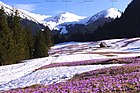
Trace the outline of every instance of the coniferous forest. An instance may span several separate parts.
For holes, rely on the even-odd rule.
[[[29,59],[33,58],[44,57],[48,56],[48,51],[49,47],[53,45],[53,40],[49,29],[47,26],[46,28],[39,31],[37,31],[33,33],[31,29],[28,27],[23,27],[23,26],[20,21],[21,19],[18,14],[18,11],[15,11],[14,14],[12,14],[9,16],[6,15],[3,8],[1,8],[0,11],[0,65],[5,65],[18,63],[22,60]]]

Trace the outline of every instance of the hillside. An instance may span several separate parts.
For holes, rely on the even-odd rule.
[[[43,15],[31,13],[27,11],[19,9],[16,8],[8,5],[0,1],[0,7],[3,7],[4,10],[7,15],[8,16],[12,16],[10,15],[15,14],[16,9],[18,11],[18,15],[21,19],[21,22],[24,27],[28,27],[29,28],[33,30],[31,31],[37,32],[35,31],[40,30],[45,27],[43,24],[43,20],[46,18],[51,17],[49,16]]]

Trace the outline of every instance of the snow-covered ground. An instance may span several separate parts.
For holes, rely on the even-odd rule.
[[[71,42],[58,44],[52,47],[49,53],[50,53],[50,56],[58,56],[71,55],[84,54],[82,55],[86,54],[90,55],[91,54],[97,57],[97,58],[100,57],[106,57],[108,56],[104,56],[102,53],[112,54],[117,56],[120,57],[126,56],[127,58],[127,56],[140,55],[139,52],[140,54],[140,38],[134,38],[128,39],[124,38],[126,39],[116,39],[106,40],[95,42]],[[102,42],[104,42],[109,46],[111,47],[104,48],[100,48],[99,44]],[[125,55],[123,54],[126,53]]]
[[[49,68],[37,70],[35,70],[46,65],[48,65],[52,63],[71,62],[84,61],[88,60],[101,59],[117,58],[124,57],[135,57],[140,56],[140,38],[133,38],[131,39],[121,39],[105,40],[97,42],[71,42],[58,44],[54,46],[50,49],[50,55],[49,57],[34,59],[30,60],[26,60],[21,63],[12,65],[2,66],[0,68],[0,91],[5,90],[22,87],[30,86],[36,84],[50,84],[58,82],[61,82],[71,78],[72,77],[76,74],[77,74],[93,70],[103,68],[114,66],[119,66],[124,64],[118,64],[98,65],[87,65],[83,66],[59,67]],[[101,42],[105,42],[111,47],[104,48],[100,48],[99,45]]]
[[[9,82],[6,83],[6,82],[0,85],[0,91],[7,90],[15,88],[22,88],[24,87],[33,85],[38,84],[44,84],[46,85],[54,83],[61,82],[65,80],[70,79],[73,75],[78,74],[89,71],[103,68],[115,66],[120,66],[123,64],[113,64],[109,65],[96,65],[80,66],[64,67],[59,67],[46,69],[42,70],[38,70],[34,72],[27,72],[29,73],[21,77],[18,76],[22,73],[25,72],[26,72],[27,69],[23,69],[24,67],[28,67],[28,65],[23,66],[22,71],[14,72],[12,71],[17,69],[12,69],[11,71],[13,72],[10,73],[14,75],[14,79],[10,78],[11,76],[6,73],[0,73],[1,74],[2,74],[8,78],[9,78]]]

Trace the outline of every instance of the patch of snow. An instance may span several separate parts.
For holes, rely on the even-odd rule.
[[[118,11],[119,10],[115,8],[111,8],[105,11],[107,12],[105,15],[106,18],[110,18],[109,17],[114,19],[118,17],[118,18],[121,17],[121,13],[122,12]]]
[[[136,53],[126,54],[119,54],[115,53],[117,54],[110,54],[115,56],[108,56],[100,54],[75,54],[71,55],[63,54],[58,57],[56,57],[53,61],[53,63],[60,63],[63,62],[61,63],[66,62],[70,62],[81,61],[85,60],[86,62],[86,60],[101,59],[117,58],[124,57],[135,57],[140,56],[140,53]]]
[[[50,48],[55,49],[56,49],[60,48],[71,45],[80,45],[90,43],[88,42],[66,42],[62,43],[56,44]]]
[[[13,74],[14,74],[16,78],[15,79],[10,81],[6,83],[1,84],[0,87],[0,91],[3,91],[16,88],[21,88],[37,84],[44,84],[46,85],[54,83],[62,82],[67,80],[71,78],[76,74],[81,74],[79,73],[87,72],[93,70],[104,68],[115,66],[121,66],[124,64],[112,64],[108,65],[96,65],[80,66],[64,67],[49,68],[49,69],[38,70],[34,72],[32,72],[28,74],[23,76],[24,77],[19,77],[20,71],[16,73],[13,72]],[[10,76],[6,74],[5,74],[8,79]],[[23,71],[26,71],[27,69],[22,68]],[[11,69],[11,71],[14,70],[14,71],[17,69]],[[28,68],[28,65],[25,65],[25,67],[27,66]],[[0,80],[1,82],[1,78]]]
[[[83,24],[87,25],[89,20],[91,19],[91,17],[87,17],[87,18],[82,19],[78,22],[76,23],[79,24]]]
[[[61,30],[60,34],[67,34],[69,32],[66,30],[66,26],[57,26],[58,29],[62,29]]]
[[[38,21],[40,23],[46,24],[45,23],[44,19],[51,17],[50,15],[44,15],[32,13],[21,9],[18,9],[25,14],[22,14],[24,15],[20,15],[20,17],[25,18],[26,18],[25,15],[26,14],[27,15],[30,17],[26,19],[29,19],[31,17]]]
[[[0,67],[0,85],[3,84],[4,84],[11,81],[12,80],[22,77],[32,72],[33,70],[34,72],[34,69],[40,68],[42,66],[46,64],[47,65],[51,63],[52,62],[47,60],[49,59],[45,58],[37,58],[39,59],[28,60],[26,63],[26,61],[23,63],[11,65],[5,66]]]
[[[71,55],[75,54],[73,55],[80,54],[94,54],[95,58],[99,58],[96,56],[104,56],[100,54],[101,53],[95,55],[94,52],[107,52],[107,53],[111,52],[115,52],[118,57],[118,55],[117,54],[121,54],[117,52],[132,52],[129,54],[135,53],[133,52],[138,52],[135,54],[139,56],[140,50],[140,38],[133,38],[129,39],[125,38],[123,39],[118,39],[104,40],[96,42],[67,42],[54,45],[56,46],[51,47],[51,48],[49,52],[50,56],[58,56]],[[111,47],[104,48],[100,48],[99,44],[102,42],[104,42],[109,46]],[[124,55],[126,55],[126,56],[130,53]],[[78,56],[77,58],[79,58]]]

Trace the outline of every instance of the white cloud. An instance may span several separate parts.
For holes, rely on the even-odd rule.
[[[30,11],[30,12],[35,10],[36,6],[35,4],[15,4],[15,6],[16,8],[28,11]]]

